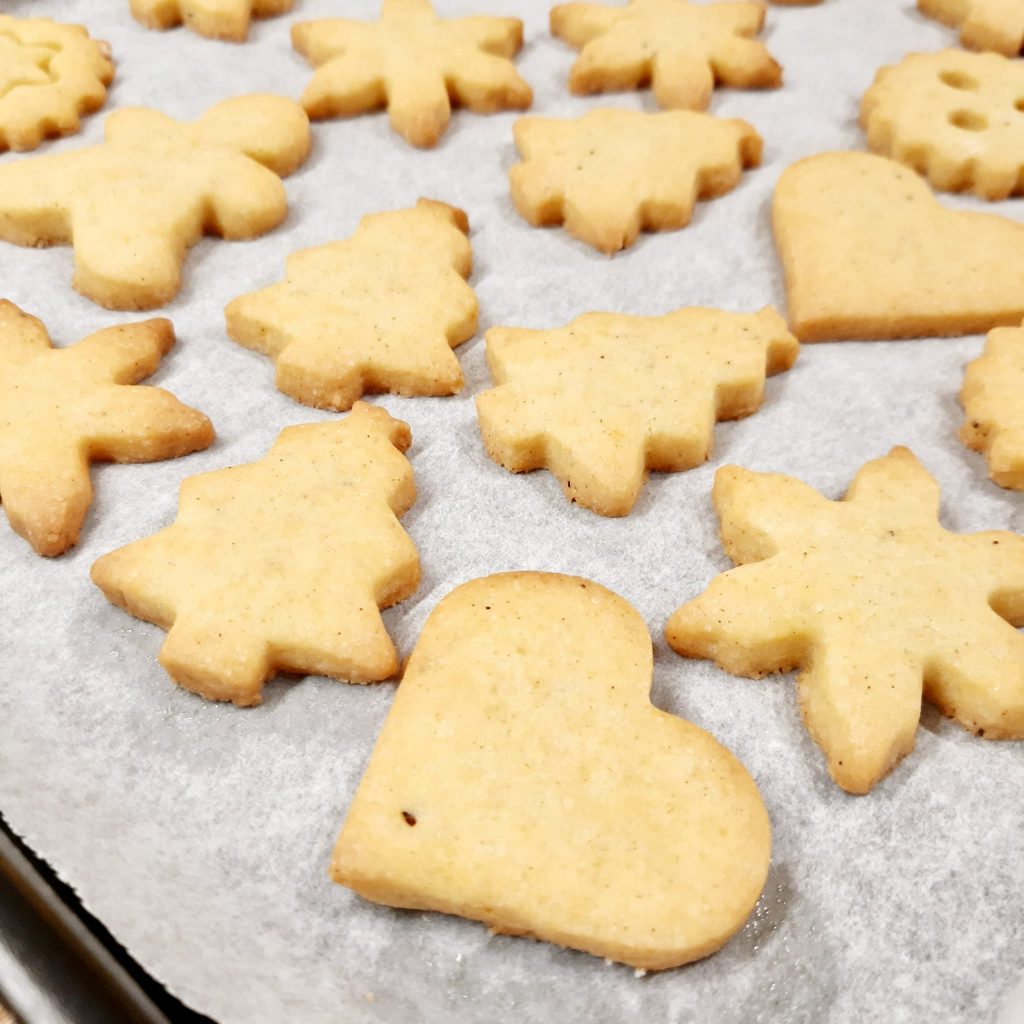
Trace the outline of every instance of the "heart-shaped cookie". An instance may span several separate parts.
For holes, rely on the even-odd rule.
[[[335,849],[331,877],[369,899],[399,907],[436,910],[486,922],[495,933],[528,935],[649,970],[676,966],[714,952],[745,922],[763,887],[770,858],[770,826],[757,787],[740,762],[705,731],[649,704],[653,651],[645,623],[627,602],[593,582],[555,574],[515,573],[479,578],[456,589],[437,606],[425,625]]]
[[[911,170],[883,157],[853,152],[819,154],[795,163],[783,173],[775,190],[772,213],[775,239],[785,273],[790,327],[800,340],[903,338],[978,333],[998,326],[1019,324],[1024,313],[1024,226],[997,215],[947,210],[935,200],[927,185]]]

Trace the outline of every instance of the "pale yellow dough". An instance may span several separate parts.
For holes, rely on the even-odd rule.
[[[960,29],[960,40],[963,45],[975,50],[991,50],[1009,57],[1017,56],[1024,45],[1024,0],[918,0],[917,6],[924,13],[944,23]]]
[[[417,551],[397,520],[416,500],[411,468],[403,454],[411,440],[409,428],[380,409],[359,402],[345,420],[287,427],[260,461],[189,478],[182,484],[177,521],[162,531],[101,557],[92,567],[92,579],[113,603],[169,630],[158,659],[176,682],[211,700],[229,700],[241,706],[260,703],[264,682],[279,672],[319,674],[359,683],[386,679],[398,670],[397,654],[378,611],[411,595],[419,582]]]
[[[788,369],[797,358],[798,344],[774,309],[750,315],[687,307],[656,318],[589,312],[559,330],[530,330],[497,327],[487,331],[487,356],[496,387],[477,396],[478,421],[488,455],[513,473],[546,467],[560,480],[567,497],[605,516],[626,516],[635,504],[649,469],[671,472],[692,468],[708,458],[716,420],[737,419],[754,413],[763,399],[765,376]]]
[[[934,188],[952,191],[968,190],[993,201],[1021,193],[1024,184],[1024,63],[991,53],[970,53],[958,49],[939,52],[909,54],[898,65],[882,68],[862,100],[860,119],[872,150],[905,163],[927,177]]]
[[[424,627],[341,833],[331,865],[332,878],[370,900],[400,907],[435,910],[483,921],[495,932],[531,936],[649,970],[668,968],[708,955],[723,945],[747,919],[765,882],[770,856],[770,826],[758,789],[740,762],[706,732],[649,704],[653,651],[645,624],[628,603],[597,584],[579,578],[539,573],[514,573],[473,580],[441,600]]]
[[[437,17],[429,0],[383,0],[379,21],[370,23],[340,17],[293,25],[292,44],[317,70],[301,101],[312,118],[356,115],[386,107],[393,129],[414,146],[429,147],[436,145],[448,127],[453,103],[477,113],[529,108],[533,91],[514,69],[511,59],[521,49],[523,24],[518,18],[479,16],[445,19]]]
[[[960,395],[966,418],[960,432],[961,439],[971,448],[987,455],[991,479],[1002,487],[1024,491],[1024,326],[1015,328],[1000,328],[992,331],[988,336],[983,354],[968,365]]]
[[[0,164],[0,239],[20,245],[35,246],[69,243],[75,248],[74,287],[97,303],[112,309],[150,309],[166,303],[177,293],[186,250],[206,232],[230,239],[254,238],[281,224],[287,211],[286,196],[280,177],[291,173],[307,158],[310,142],[308,118],[298,104],[279,96],[254,94],[219,102],[194,123],[180,123],[154,110],[124,107],[107,117],[103,144]]]
[[[779,179],[772,203],[773,232],[784,270],[790,327],[801,341],[902,338],[978,333],[996,326],[1019,323],[1024,315],[1024,225],[992,214],[947,210],[937,202],[926,184],[910,169],[882,157],[856,152],[836,152],[806,158],[789,167]]]
[[[291,10],[295,0],[129,0],[131,11],[136,20],[147,27],[162,30],[184,24],[188,28],[203,36],[241,43],[246,40],[252,19],[273,17]]]
[[[515,141],[523,161],[510,168],[511,195],[520,214],[535,227],[563,223],[571,235],[609,255],[632,244],[641,230],[669,230],[684,227],[690,220],[696,201],[725,194],[737,185],[743,168],[759,166],[763,141],[750,125],[740,120],[723,120],[689,110],[653,113],[601,108],[574,120],[530,116],[519,119],[514,128]]]
[[[832,778],[850,793],[867,793],[914,745],[923,696],[970,731],[991,739],[1024,738],[1024,636],[1014,627],[1024,625],[1024,538],[1006,531],[956,535],[939,526],[939,486],[907,449],[899,448],[861,468],[842,502],[831,502],[795,478],[728,466],[716,473],[713,495],[725,551],[740,566],[714,579],[706,591],[677,610],[667,625],[668,642],[682,655],[711,659],[734,674],[755,677],[800,666],[799,694],[805,725],[825,754]]]
[[[585,94],[638,88],[650,84],[659,106],[669,109],[706,109],[716,83],[745,88],[775,87],[781,84],[782,70],[763,44],[752,39],[763,27],[766,4],[759,2],[729,2],[693,4],[685,0],[631,0],[626,6],[595,3],[568,3],[553,7],[550,17],[551,32],[581,52],[570,73],[570,88],[574,93]]]
[[[461,389],[464,378],[452,348],[470,339],[476,331],[478,304],[465,279],[471,273],[472,259],[465,213],[442,203],[421,199],[415,208],[364,216],[352,238],[293,253],[287,260],[286,281],[232,300],[226,310],[228,332],[237,342],[271,356],[276,361],[278,389],[306,405],[344,411],[365,392],[389,391],[404,395],[450,395]]]
[[[106,328],[69,347],[54,349],[43,323],[7,301],[0,301],[0,501],[11,525],[40,555],[55,556],[75,545],[92,499],[89,465],[93,461],[146,462],[177,457],[206,447],[213,441],[213,429],[207,417],[159,387],[134,386],[155,371],[174,343],[174,330],[169,320],[155,320]]]
[[[108,45],[90,38],[86,29],[78,25],[60,23],[44,18],[20,18],[0,14],[0,152],[6,149],[23,151],[35,149],[46,137],[71,134],[80,130],[80,115],[94,112],[102,106],[114,74]]]

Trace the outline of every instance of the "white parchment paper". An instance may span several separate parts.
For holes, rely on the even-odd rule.
[[[628,520],[606,520],[567,503],[549,474],[513,477],[484,457],[472,397],[488,384],[482,333],[490,324],[554,327],[589,309],[654,314],[694,303],[748,311],[785,302],[769,229],[769,198],[778,175],[793,159],[829,148],[863,148],[855,110],[877,67],[913,50],[955,45],[955,33],[918,15],[911,0],[826,0],[819,8],[771,8],[764,38],[785,69],[785,87],[773,92],[718,91],[711,112],[749,119],[765,138],[765,162],[725,198],[701,205],[687,230],[649,237],[610,260],[556,230],[532,230],[512,210],[506,183],[514,115],[457,115],[439,148],[412,150],[378,116],[316,124],[312,158],[287,184],[291,210],[284,228],[248,244],[206,239],[189,254],[182,293],[167,307],[180,341],[154,379],[212,416],[219,438],[210,450],[174,462],[95,469],[96,499],[79,547],[63,558],[41,560],[0,521],[0,810],[142,963],[186,1002],[226,1024],[482,1022],[857,1022],[973,1024],[992,1021],[1024,969],[1024,749],[974,738],[926,707],[915,753],[868,797],[852,798],[835,787],[800,722],[791,676],[749,682],[674,655],[661,638],[667,615],[730,564],[719,546],[709,495],[714,468],[727,462],[793,474],[838,497],[860,464],[907,443],[942,483],[944,523],[951,529],[1024,528],[1024,498],[989,483],[983,459],[956,441],[962,366],[979,352],[982,338],[806,346],[794,370],[769,381],[764,409],[743,422],[718,426],[711,464],[684,474],[653,477]],[[272,363],[226,338],[222,309],[230,298],[280,279],[289,251],[347,236],[364,213],[407,205],[423,194],[465,207],[471,219],[482,335],[459,350],[468,383],[462,396],[444,399],[374,399],[411,423],[419,500],[404,521],[421,552],[424,578],[417,595],[385,616],[404,656],[430,611],[456,583],[491,572],[526,568],[586,575],[622,594],[642,612],[656,640],[654,702],[709,729],[745,762],[761,787],[774,825],[773,865],[761,905],[726,949],[699,964],[649,977],[542,943],[490,935],[479,923],[371,906],[326,879],[329,852],[394,693],[391,683],[361,688],[317,678],[276,681],[253,711],[208,703],[174,686],[154,659],[164,634],[110,606],[87,578],[93,559],[172,520],[179,481],[197,472],[259,458],[283,426],[326,417],[274,391]],[[13,0],[7,10],[82,22],[111,43],[118,72],[107,109],[142,103],[188,119],[226,96],[263,89],[297,97],[312,73],[288,44],[291,22],[336,14],[375,17],[375,0],[298,0],[293,14],[256,24],[246,46],[212,42],[185,31],[148,32],[130,20],[127,0]],[[44,319],[59,344],[138,316],[106,312],[72,291],[70,249],[34,250],[0,244],[0,294]],[[535,88],[535,112],[568,116],[601,105],[654,109],[647,94],[575,100],[565,86],[572,53],[547,34],[547,0],[438,0],[440,13],[518,13],[527,23],[521,70]],[[82,135],[45,146],[47,153],[99,140],[103,114],[90,118]],[[1008,202],[998,212],[1022,220],[1022,204]]]

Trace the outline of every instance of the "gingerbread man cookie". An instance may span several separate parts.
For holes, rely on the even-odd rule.
[[[205,415],[183,404],[162,388],[134,385],[152,374],[174,343],[173,325],[163,319],[102,329],[70,347],[54,349],[43,323],[6,301],[0,301],[0,501],[11,525],[40,555],[57,556],[75,544],[93,496],[88,464],[95,461],[146,462],[181,456],[207,447],[213,441],[213,428]]]
[[[108,45],[90,38],[86,29],[78,25],[64,24],[44,18],[19,18],[0,14],[0,152],[8,148],[19,151],[35,149],[46,136],[73,134],[80,128],[80,115],[94,112],[102,106],[114,74]]]
[[[370,23],[341,18],[299,23],[292,28],[292,43],[317,70],[301,101],[310,116],[317,119],[360,114],[386,106],[393,129],[414,146],[433,147],[447,129],[453,102],[477,113],[528,108],[532,102],[531,88],[518,74],[510,60],[522,47],[522,23],[519,19],[483,16],[443,19],[435,14],[429,0],[383,0],[380,21]]]
[[[686,0],[632,0],[625,7],[594,3],[566,3],[552,9],[550,19],[551,32],[581,52],[570,73],[570,88],[574,93],[585,94],[637,88],[650,83],[659,106],[664,108],[704,110],[716,83],[745,88],[767,88],[781,85],[781,68],[763,45],[753,39],[763,26],[766,5],[759,2],[737,2],[693,4]]]
[[[690,111],[654,113],[601,108],[574,120],[527,116],[516,121],[514,137],[523,161],[510,169],[511,194],[519,213],[534,227],[563,223],[571,235],[609,254],[631,245],[641,230],[668,230],[682,228],[689,222],[696,200],[716,197],[730,191],[738,182],[743,168],[759,166],[763,141],[750,125],[740,120],[723,120]]]
[[[442,203],[421,199],[415,208],[364,216],[352,238],[294,253],[288,258],[286,281],[235,299],[226,308],[228,332],[236,341],[275,358],[278,389],[307,405],[344,411],[365,392],[389,391],[404,395],[450,395],[462,388],[462,373],[452,349],[472,337],[476,330],[478,301],[465,279],[471,271],[472,258],[465,213]]]
[[[546,467],[560,480],[567,497],[603,515],[626,516],[635,504],[649,469],[674,473],[698,465],[708,458],[716,420],[736,419],[752,414],[761,404],[766,376],[788,369],[797,357],[798,345],[775,310],[765,309],[754,315],[733,314],[714,309],[686,308],[656,318],[589,312],[562,329],[542,331],[495,327],[487,332],[487,358],[497,387],[477,396],[479,425],[489,456],[514,473]]]
[[[1018,324],[1024,316],[1024,225],[995,215],[944,209],[916,173],[893,161],[865,153],[841,152],[816,155],[797,162],[781,175],[775,191],[772,210],[773,229],[785,276],[790,326],[800,340],[904,338],[976,333],[999,325]]]
[[[158,112],[141,108],[123,108],[107,117],[103,144],[51,155],[33,157],[0,166],[0,240],[31,246],[71,243],[75,251],[74,287],[95,302],[113,309],[149,309],[166,303],[178,292],[185,251],[207,231],[229,239],[253,238],[274,228],[285,218],[287,204],[281,179],[302,164],[310,147],[308,119],[300,106],[285,98],[269,95],[249,95],[217,103],[196,122],[184,125]]]
[[[918,8],[925,14],[951,26],[959,27],[961,43],[971,49],[995,51],[1009,57],[1017,56],[1024,45],[1024,0],[918,0]]]
[[[959,398],[967,416],[959,435],[970,448],[987,454],[991,479],[1002,487],[1024,491],[1024,327],[994,329],[988,336],[983,354],[968,365]]]
[[[705,592],[676,611],[666,627],[669,643],[684,656],[708,658],[734,674],[755,677],[800,666],[799,694],[805,725],[825,754],[833,780],[850,793],[867,793],[913,746],[924,697],[969,730],[987,738],[1024,738],[1024,636],[1014,627],[1024,625],[1024,538],[1002,530],[961,536],[944,530],[938,522],[939,487],[908,450],[899,448],[861,468],[843,501],[831,502],[793,477],[726,467],[716,473],[713,495],[725,551],[740,566],[716,578]]]
[[[958,49],[940,52],[909,54],[897,65],[881,69],[863,99],[860,118],[872,150],[890,156],[924,174],[935,188],[952,191],[968,190],[988,200],[1003,199],[1024,190],[1024,65],[993,53],[970,53]]]
[[[411,442],[409,428],[380,409],[359,402],[344,420],[289,427],[282,431],[266,456],[257,462],[191,477],[182,484],[177,521],[162,531],[101,557],[92,567],[92,578],[113,604],[169,630],[158,659],[177,683],[211,700],[229,700],[240,706],[259,704],[264,683],[279,672],[320,674],[359,683],[386,679],[397,671],[397,655],[378,611],[411,595],[419,582],[417,551],[397,520],[416,500],[412,471],[403,453]]]
[[[707,955],[720,948],[748,917],[765,882],[770,857],[770,826],[757,786],[739,761],[702,729],[651,706],[652,646],[645,623],[628,603],[594,582],[556,574],[512,573],[473,580],[444,597],[425,625],[341,832],[330,869],[335,880],[370,900],[394,906],[454,914],[485,922],[493,932],[534,937],[648,970],[666,969]]]
[[[239,42],[247,40],[251,19],[272,17],[292,10],[293,0],[210,0],[130,0],[131,12],[137,21],[149,28],[164,30],[183,24],[197,33],[210,38]]]

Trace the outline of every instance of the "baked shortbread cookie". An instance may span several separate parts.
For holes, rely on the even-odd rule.
[[[264,682],[280,671],[326,675],[356,683],[383,680],[398,670],[397,655],[378,611],[411,595],[419,582],[417,550],[397,520],[416,500],[411,468],[403,454],[412,440],[407,426],[380,409],[359,402],[346,419],[284,428],[265,457],[257,462],[191,477],[182,484],[177,521],[160,532],[103,556],[92,567],[92,578],[113,604],[169,630],[158,659],[177,683],[211,700],[229,700],[240,706],[259,704]]]
[[[442,599],[425,624],[341,833],[331,864],[332,878],[370,900],[404,908],[434,910],[482,921],[495,933],[526,935],[648,970],[672,967],[711,954],[744,924],[764,886],[770,857],[770,823],[755,783],[737,759],[702,729],[650,705],[653,648],[645,623],[629,604],[601,586],[575,577],[538,573],[510,573],[469,581]]]
[[[183,24],[197,33],[210,38],[239,42],[247,40],[251,19],[272,17],[291,10],[295,0],[130,0],[131,12],[137,21],[149,28],[164,30]]]
[[[286,214],[286,196],[280,177],[291,173],[305,160],[310,144],[308,119],[299,105],[282,97],[253,94],[214,104],[197,122],[181,124],[154,110],[124,107],[107,117],[103,144],[55,154],[28,158],[0,166],[0,239],[27,247],[70,242],[75,250],[74,288],[99,304],[114,309],[149,309],[166,303],[179,291],[181,268],[187,248],[207,232],[229,239],[253,238],[279,226]]]
[[[309,115],[316,119],[355,115],[386,107],[393,129],[414,146],[434,147],[448,127],[453,102],[476,113],[526,109],[532,104],[532,90],[514,69],[511,59],[522,47],[522,22],[516,18],[480,16],[446,19],[436,16],[429,0],[383,0],[380,21],[371,23],[341,18],[299,23],[292,27],[292,44],[317,70],[301,101]]]
[[[108,44],[92,39],[83,26],[59,23],[46,18],[20,18],[0,14],[0,152],[6,149],[22,151],[34,149],[48,136],[72,134],[80,129],[80,115],[97,111],[105,103],[107,88],[115,75]]]
[[[705,110],[716,83],[743,88],[766,88],[781,85],[781,69],[764,45],[752,39],[762,29],[766,7],[762,2],[732,2],[693,4],[685,0],[631,0],[626,6],[595,3],[566,3],[553,8],[550,15],[551,32],[581,52],[570,73],[570,90],[578,95],[639,88],[649,84],[662,108]]]
[[[752,414],[761,404],[766,376],[791,368],[799,347],[780,316],[768,307],[753,315],[727,313],[716,309],[684,308],[656,318],[591,312],[554,331],[494,327],[487,332],[487,356],[496,387],[477,396],[478,422],[489,456],[514,473],[546,467],[559,479],[568,498],[605,516],[626,516],[635,504],[649,469],[674,473],[691,468],[708,459],[716,420],[736,419]]]
[[[720,196],[735,187],[744,168],[759,166],[763,141],[750,125],[740,120],[724,120],[689,111],[654,113],[600,108],[574,120],[527,116],[515,122],[514,136],[522,161],[510,168],[511,195],[520,214],[534,226],[561,224],[575,237],[608,254],[631,245],[641,230],[671,230],[686,226],[697,200]]]
[[[968,365],[959,398],[967,417],[960,431],[960,439],[971,448],[986,454],[992,480],[1004,488],[1024,491],[1024,327],[994,329],[988,336],[983,354]]]
[[[146,462],[177,457],[207,447],[214,438],[209,419],[159,387],[133,386],[154,372],[175,341],[171,322],[162,319],[104,329],[67,348],[54,349],[43,323],[7,301],[0,301],[0,501],[11,525],[40,555],[59,555],[75,544],[93,496],[88,467],[93,461]]]
[[[882,68],[862,100],[860,119],[872,150],[894,158],[925,175],[935,188],[950,191],[968,190],[993,201],[1024,192],[1024,119],[1019,111],[1024,102],[1024,64],[992,53],[970,53],[960,49],[940,52],[909,54],[898,65]]]
[[[716,578],[705,592],[676,611],[667,624],[668,642],[684,656],[709,658],[731,673],[753,677],[803,667],[797,686],[805,724],[827,758],[829,772],[841,787],[852,793],[867,793],[914,745],[923,696],[970,731],[992,739],[1024,738],[1024,637],[1014,626],[1024,625],[1024,538],[1002,530],[961,536],[939,526],[939,487],[908,449],[898,448],[861,468],[843,501],[831,502],[795,478],[728,466],[717,471],[713,493],[725,551],[740,566]]]
[[[421,199],[414,208],[364,216],[351,238],[294,253],[287,260],[286,281],[235,299],[226,307],[227,331],[237,342],[271,356],[276,361],[278,389],[306,405],[344,411],[365,392],[389,391],[404,395],[451,395],[462,388],[463,376],[452,348],[471,338],[476,330],[478,305],[465,279],[471,271],[472,257],[465,213],[442,203]]]
[[[918,0],[917,7],[924,13],[944,23],[960,29],[960,40],[963,45],[973,50],[991,50],[1009,57],[1017,56],[1024,45],[1024,0]]]
[[[772,211],[773,231],[785,274],[789,324],[800,341],[895,338],[968,334],[1019,322],[1024,316],[1024,225],[996,215],[944,209],[916,173],[891,160],[865,153],[837,152],[817,155],[794,163],[781,176],[775,190]]]

